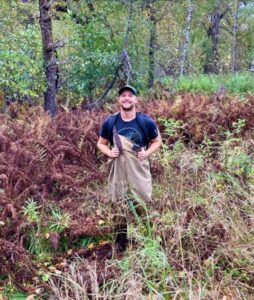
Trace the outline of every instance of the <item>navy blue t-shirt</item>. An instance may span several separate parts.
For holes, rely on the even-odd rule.
[[[123,121],[119,112],[116,117],[115,124],[116,129],[118,134],[126,137],[133,142],[134,145],[141,147],[146,147],[146,139],[145,134],[140,126],[136,118],[130,121]],[[158,129],[154,120],[149,117],[150,116],[145,115],[145,119],[146,133],[148,137],[150,141],[158,136]],[[113,131],[110,125],[110,117],[108,117],[103,123],[100,132],[100,136],[105,139],[109,140],[112,144],[113,135]]]

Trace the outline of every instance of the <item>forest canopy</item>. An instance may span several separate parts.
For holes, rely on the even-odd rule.
[[[45,60],[43,56],[43,44],[40,8],[48,4],[48,16],[52,24],[52,48],[56,69],[55,82],[58,99],[64,99],[65,103],[74,105],[99,99],[103,102],[108,98],[115,98],[114,88],[127,82],[136,86],[143,95],[162,87],[170,91],[180,88],[178,78],[193,78],[198,74],[203,74],[213,81],[213,74],[237,74],[254,70],[254,1],[242,1],[236,0],[224,1],[183,0],[179,1],[151,0],[85,0],[58,0],[52,1],[12,0],[10,1],[1,1],[0,24],[0,64],[1,68],[0,81],[1,100],[3,104],[14,99],[27,100],[36,103],[41,103],[47,84],[45,76]],[[248,81],[249,87],[251,84],[249,74],[238,80]],[[226,84],[227,78],[218,81]],[[186,89],[186,81],[182,88]]]

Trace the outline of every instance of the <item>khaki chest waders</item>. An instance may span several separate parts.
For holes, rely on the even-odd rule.
[[[120,135],[117,136],[120,140],[122,149],[122,153],[116,158],[111,160],[109,164],[110,165],[110,169],[108,182],[109,186],[109,194],[111,198],[112,202],[116,202],[122,199],[126,200],[128,196],[128,192],[131,192],[138,197],[148,205],[152,203],[152,182],[150,170],[150,164],[148,159],[141,161],[137,158],[137,152],[132,150],[133,145],[132,142],[125,137]],[[114,139],[114,145],[116,145],[115,137]],[[119,140],[117,142],[119,145]]]

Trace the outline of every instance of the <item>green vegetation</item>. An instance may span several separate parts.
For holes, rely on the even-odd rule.
[[[44,218],[46,213],[45,213],[44,209],[41,209],[41,206],[38,206],[34,199],[31,198],[26,201],[26,205],[24,206],[22,211],[27,220],[28,228],[29,226],[28,237],[26,240],[26,248],[32,253],[39,257],[43,260],[50,260],[53,247],[58,247],[59,240],[59,236],[63,231],[69,227],[70,217],[69,213],[62,213],[59,207],[50,205],[49,209],[49,213],[50,219],[46,220]],[[64,249],[66,251],[68,248],[68,242],[66,239],[62,239],[60,248]]]
[[[126,38],[129,3],[117,0],[63,1],[52,3],[52,12],[53,36],[56,50],[58,73],[58,99],[68,105],[74,105],[95,100],[114,82],[113,89],[109,89],[108,100],[115,97],[117,87],[128,80],[137,87],[140,94],[144,96],[152,92],[155,86],[147,87],[152,75],[153,82],[163,82],[163,90],[170,90],[172,78],[177,78],[173,91],[184,91],[214,93],[223,85],[228,93],[243,94],[253,91],[253,75],[248,73],[252,66],[254,43],[252,32],[254,27],[253,14],[253,2],[244,0],[239,7],[236,0],[226,1],[198,1],[193,6],[192,20],[188,30],[186,20],[190,2],[185,0],[180,3],[176,2],[169,6],[164,0],[133,1],[129,25],[128,41],[124,48],[124,42]],[[15,1],[3,2],[1,11],[0,34],[0,65],[1,69],[0,80],[0,100],[28,100],[41,104],[46,85],[44,72],[41,33],[38,17],[39,6],[36,1]],[[217,10],[223,15],[219,22],[218,44],[213,45],[214,41],[209,33],[216,24],[211,23],[212,17]],[[182,67],[183,51],[188,49],[185,63]],[[119,66],[122,50],[125,50],[125,58]],[[187,45],[185,33],[189,30],[189,42]],[[183,67],[184,76],[180,76],[180,71]],[[154,19],[157,27],[152,29]],[[234,27],[234,21],[238,21],[238,26]],[[239,15],[235,20],[235,13]],[[216,59],[211,60],[214,54]],[[155,39],[150,38],[155,34]]]
[[[176,82],[175,87],[176,91],[182,92],[186,91],[195,93],[199,92],[200,93],[205,93],[209,94],[219,92],[222,87],[225,89],[224,93],[232,94],[236,94],[243,95],[247,93],[252,94],[254,93],[254,78],[253,74],[247,73],[238,73],[236,74],[230,74],[226,75],[222,74],[221,75],[209,74],[211,75],[199,74],[187,75],[182,77]],[[171,78],[166,78],[162,81],[166,86],[170,85]]]
[[[12,300],[24,300],[26,299],[28,295],[24,293],[20,292],[18,292],[16,288],[14,286],[10,285],[5,285],[3,289],[4,290],[0,289],[0,297],[2,299],[1,297],[5,297],[3,299]]]

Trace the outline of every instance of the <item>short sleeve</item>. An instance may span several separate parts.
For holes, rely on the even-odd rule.
[[[106,118],[102,124],[99,134],[102,138],[109,140],[111,140],[111,133],[108,131],[110,131],[109,128],[109,118]]]
[[[149,138],[152,140],[158,137],[159,133],[158,128],[155,122],[152,118],[149,117],[147,124],[148,126],[148,130]]]

